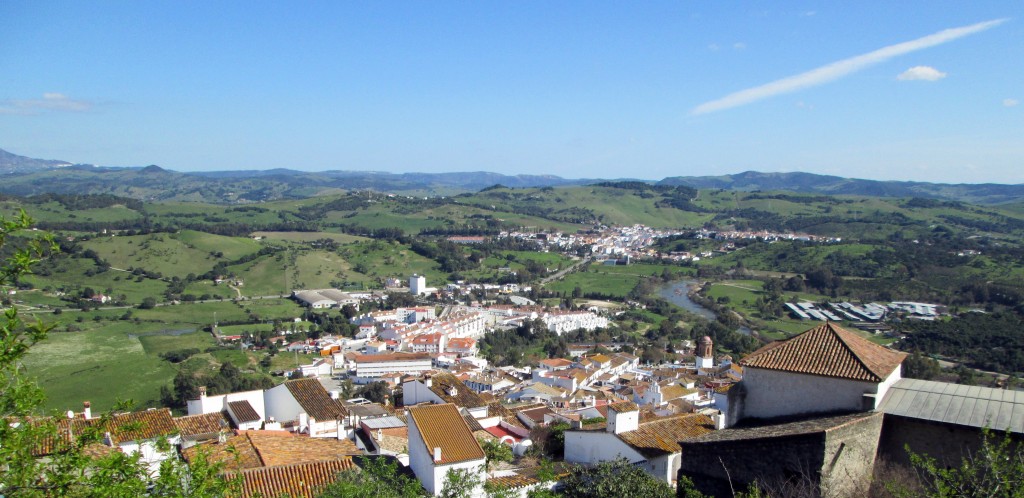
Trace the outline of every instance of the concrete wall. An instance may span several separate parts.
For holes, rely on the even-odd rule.
[[[746,387],[740,418],[768,418],[817,413],[832,413],[846,411],[859,411],[863,409],[863,397],[865,393],[877,393],[878,384],[873,383],[747,367],[742,382]]]

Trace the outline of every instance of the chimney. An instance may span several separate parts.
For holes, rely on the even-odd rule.
[[[340,398],[340,394],[339,391],[333,390],[331,391],[330,392],[330,396],[332,400],[337,400]]]
[[[726,415],[720,411],[716,414],[712,415],[712,419],[714,423],[714,428],[717,430],[721,430],[726,428]]]
[[[88,401],[84,401],[83,404],[83,417],[88,420],[92,418],[91,413],[91,403]]]
[[[381,441],[383,437],[382,431],[383,430],[378,428],[376,434],[376,439],[377,441]]]
[[[439,447],[435,447],[433,451],[433,461],[436,462],[440,462],[442,458],[441,448]]]
[[[431,376],[428,374],[424,376],[423,384],[427,387],[432,387],[432,380]]]
[[[201,386],[197,389],[199,389],[199,398],[201,399],[206,398],[207,394],[207,387],[205,386]]]
[[[112,437],[110,432],[105,432],[104,437],[104,444],[108,446],[113,446],[113,442]]]

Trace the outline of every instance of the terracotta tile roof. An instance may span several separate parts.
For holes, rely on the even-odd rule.
[[[111,442],[115,445],[125,442],[148,440],[172,435],[179,431],[169,409],[161,408],[134,412],[115,413],[107,417],[100,417],[89,419],[78,417],[71,419],[64,418],[54,419],[49,418],[37,419],[34,423],[51,423],[56,425],[56,436],[43,438],[31,451],[36,456],[50,455],[65,448],[64,444],[89,431],[100,436],[109,431],[111,437]]]
[[[425,446],[427,454],[432,456],[435,447],[440,447],[442,459],[439,464],[447,464],[485,458],[485,454],[455,405],[451,404],[409,406],[408,411],[411,424],[415,424]]]
[[[344,459],[246,470],[242,471],[242,497],[270,497],[287,496],[295,498],[311,498],[316,496],[329,484],[335,481],[338,473],[347,470],[357,468],[349,457]]]
[[[875,344],[833,323],[829,322],[783,341],[777,341],[761,348],[740,361],[743,366],[872,382],[880,382],[890,375],[900,364],[907,355]]]
[[[684,396],[698,392],[696,389],[688,389],[680,385],[669,385],[661,388],[663,401],[667,401],[683,397]]]
[[[294,435],[285,431],[245,431],[230,437],[223,443],[200,444],[183,450],[183,455],[188,462],[200,452],[206,452],[209,461],[222,462],[232,468],[248,468],[295,464],[308,462],[334,460],[363,453],[351,441],[326,438],[312,438]]]
[[[241,435],[230,436],[223,444],[216,441],[200,444],[182,450],[182,455],[185,460],[190,463],[200,454],[204,454],[209,462],[224,464],[226,468],[237,469],[257,468],[264,466],[256,449],[246,437]]]
[[[635,403],[627,401],[621,401],[623,402],[613,403],[608,407],[620,413],[632,411],[636,411],[639,409]]]
[[[373,438],[381,449],[398,454],[408,454],[408,427],[397,427],[393,428],[380,429],[380,439],[377,439],[377,431],[372,431],[371,437]]]
[[[160,408],[136,412],[114,414],[109,420],[109,425],[103,429],[110,432],[115,443],[131,441],[147,440],[169,435],[176,432],[177,428],[168,408]],[[88,422],[103,424],[102,419],[92,419]]]
[[[432,376],[430,390],[446,402],[450,403],[466,408],[475,408],[487,406],[488,403],[482,399],[479,395],[454,376],[447,373],[440,373]],[[450,394],[451,388],[455,388],[455,395]]]
[[[571,366],[573,362],[562,358],[554,358],[550,359],[545,359],[540,361],[539,363],[548,367],[553,368],[565,368]]]
[[[352,441],[327,438],[312,438],[300,436],[284,437],[273,434],[269,431],[248,431],[246,435],[251,443],[255,448],[265,466],[286,465],[314,461],[334,460],[362,453]]]
[[[368,355],[362,354],[353,354],[353,360],[357,363],[375,363],[397,361],[417,361],[431,359],[430,353],[391,353],[389,354]]]
[[[230,421],[224,412],[216,412],[205,414],[177,417],[173,419],[175,425],[180,435],[184,438],[194,438],[198,436],[206,436],[218,434],[223,429],[228,431],[231,427]]]
[[[345,417],[340,407],[316,378],[286,381],[284,384],[288,390],[306,413],[312,418],[318,421],[336,420]]]
[[[702,414],[686,414],[667,417],[641,423],[636,430],[620,433],[618,437],[644,455],[649,458],[681,451],[679,441],[697,437],[714,431],[714,424],[710,417]]]
[[[228,407],[230,412],[238,423],[243,423],[259,421],[262,419],[249,402],[245,400],[238,401],[228,402]]]

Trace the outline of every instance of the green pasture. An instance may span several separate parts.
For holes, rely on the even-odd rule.
[[[201,274],[210,271],[217,262],[230,260],[258,251],[260,247],[259,243],[248,238],[236,237],[228,237],[192,231],[183,231],[176,234],[159,233],[146,235],[97,237],[82,243],[84,247],[95,251],[115,268],[126,269],[132,267],[160,273],[166,277],[177,276],[182,278],[189,274]]]
[[[91,401],[95,410],[109,410],[117,400],[132,399],[141,406],[157,406],[160,386],[169,385],[175,371],[172,365],[157,356],[163,349],[156,339],[146,339],[155,352],[148,352],[139,335],[160,332],[168,327],[163,324],[136,324],[132,322],[98,322],[85,321],[81,325],[85,330],[78,332],[65,332],[51,333],[47,339],[33,347],[25,362],[26,371],[35,378],[48,396],[42,408],[49,410],[81,409],[81,401]],[[178,343],[200,343],[202,339],[191,337],[187,339],[174,339]]]
[[[339,249],[339,254],[350,264],[354,270],[374,279],[394,277],[404,280],[414,273],[427,276],[427,286],[438,286],[447,280],[447,274],[440,271],[438,263],[413,252],[408,246],[388,241],[371,241],[352,244]]]
[[[255,237],[262,237],[268,240],[295,242],[310,242],[323,239],[329,239],[341,244],[346,244],[369,240],[368,238],[353,235],[330,232],[278,232],[258,231],[251,234]]]

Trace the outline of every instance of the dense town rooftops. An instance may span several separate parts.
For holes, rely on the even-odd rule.
[[[828,322],[789,339],[774,342],[759,349],[739,362],[742,366],[879,383],[889,376],[902,362],[907,354],[888,349],[873,343],[830,322]]]

